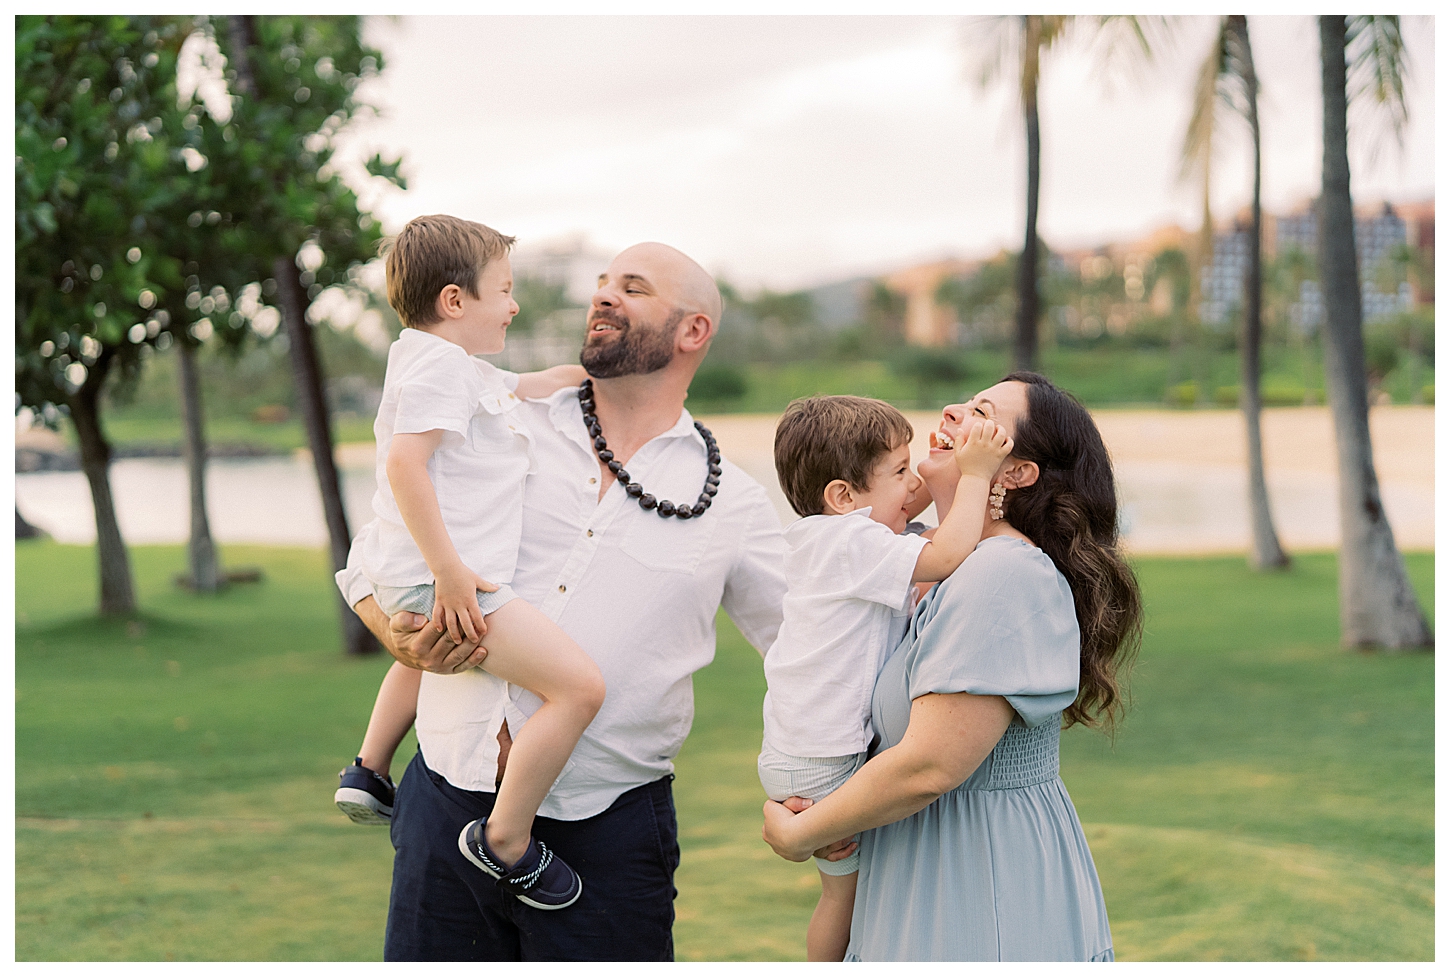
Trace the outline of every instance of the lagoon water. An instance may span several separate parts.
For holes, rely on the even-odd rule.
[[[1120,490],[1125,547],[1135,553],[1243,552],[1249,543],[1246,479],[1241,455],[1242,425],[1235,412],[1108,412],[1096,414],[1114,460]],[[291,457],[213,460],[208,466],[208,515],[217,542],[323,546],[328,541],[310,456],[300,453]],[[1333,468],[1332,434],[1323,408],[1265,412],[1265,438],[1270,498],[1281,540],[1289,550],[1334,548],[1338,544],[1337,483]],[[1433,413],[1430,408],[1376,409],[1372,416],[1376,460],[1386,512],[1402,549],[1432,549],[1434,545]],[[122,459],[113,463],[111,477],[123,537],[133,544],[181,543],[187,538],[189,517],[185,466],[181,459]],[[94,515],[87,483],[80,472],[17,473],[16,502],[23,516],[61,542],[83,544],[95,541]],[[774,417],[729,416],[702,419],[714,429],[724,454],[766,487],[784,523],[795,518],[777,485],[771,452]],[[343,445],[337,453],[349,523],[354,531],[372,518],[370,502],[375,488],[372,445]],[[915,461],[925,454],[926,432],[935,426],[934,415],[913,413]],[[936,521],[930,509],[923,521]]]

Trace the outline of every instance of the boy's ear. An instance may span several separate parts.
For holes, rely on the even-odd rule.
[[[448,284],[441,290],[435,304],[437,314],[443,319],[458,318],[463,314],[463,289],[456,284]]]
[[[846,514],[856,509],[854,494],[850,484],[840,478],[830,482],[823,491],[823,499],[826,514]]]

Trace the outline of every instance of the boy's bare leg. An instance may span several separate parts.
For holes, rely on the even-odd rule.
[[[821,874],[822,893],[808,927],[807,936],[807,959],[811,962],[841,962],[848,946],[858,872],[841,876]]]
[[[384,777],[389,777],[391,763],[397,749],[415,721],[417,700],[422,672],[395,662],[386,674],[380,687],[359,754],[363,765]]]
[[[486,616],[487,632],[483,642],[488,654],[482,666],[491,674],[535,693],[545,702],[513,736],[507,766],[484,831],[488,848],[506,865],[512,865],[526,853],[536,811],[564,767],[579,737],[601,707],[605,692],[604,681],[592,659],[549,618],[524,600],[513,600]]]

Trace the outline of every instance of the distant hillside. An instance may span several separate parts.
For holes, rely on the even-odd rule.
[[[862,276],[835,283],[828,284],[806,290],[812,301],[817,321],[828,330],[838,330],[862,321],[865,303],[873,278]]]

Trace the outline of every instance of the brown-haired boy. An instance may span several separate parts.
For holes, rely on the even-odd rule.
[[[780,485],[800,519],[785,530],[787,591],[781,628],[765,659],[764,739],[758,765],[761,782],[772,801],[794,796],[816,801],[838,788],[864,763],[871,738],[871,692],[881,665],[905,632],[917,581],[941,581],[957,568],[981,540],[992,476],[1013,446],[1004,429],[989,421],[977,423],[953,452],[962,475],[952,509],[931,537],[903,534],[922,483],[910,467],[911,425],[901,413],[884,402],[851,396],[830,396],[794,401],[776,427],[775,459]],[[823,890],[807,933],[808,960],[842,960],[849,936],[859,855],[836,861],[817,859]]]
[[[532,820],[604,698],[604,684],[596,664],[551,620],[511,590],[521,530],[524,480],[531,467],[530,433],[513,411],[523,397],[542,397],[585,379],[582,367],[560,367],[520,377],[476,357],[502,351],[507,327],[516,312],[508,251],[514,239],[474,222],[437,214],[414,219],[392,242],[386,258],[387,296],[406,327],[391,348],[375,430],[378,458],[375,519],[358,534],[361,565],[384,612],[426,613],[439,633],[446,629],[454,641],[484,637],[489,674],[538,695],[544,703],[514,734],[510,757],[490,816],[463,826],[457,843],[465,857],[523,903],[542,909],[561,909],[577,900],[583,885],[572,868],[532,837]],[[393,754],[415,718],[422,673],[395,663],[384,680],[358,758],[343,774],[334,800],[355,822],[386,823],[391,817],[392,785],[387,776]]]

